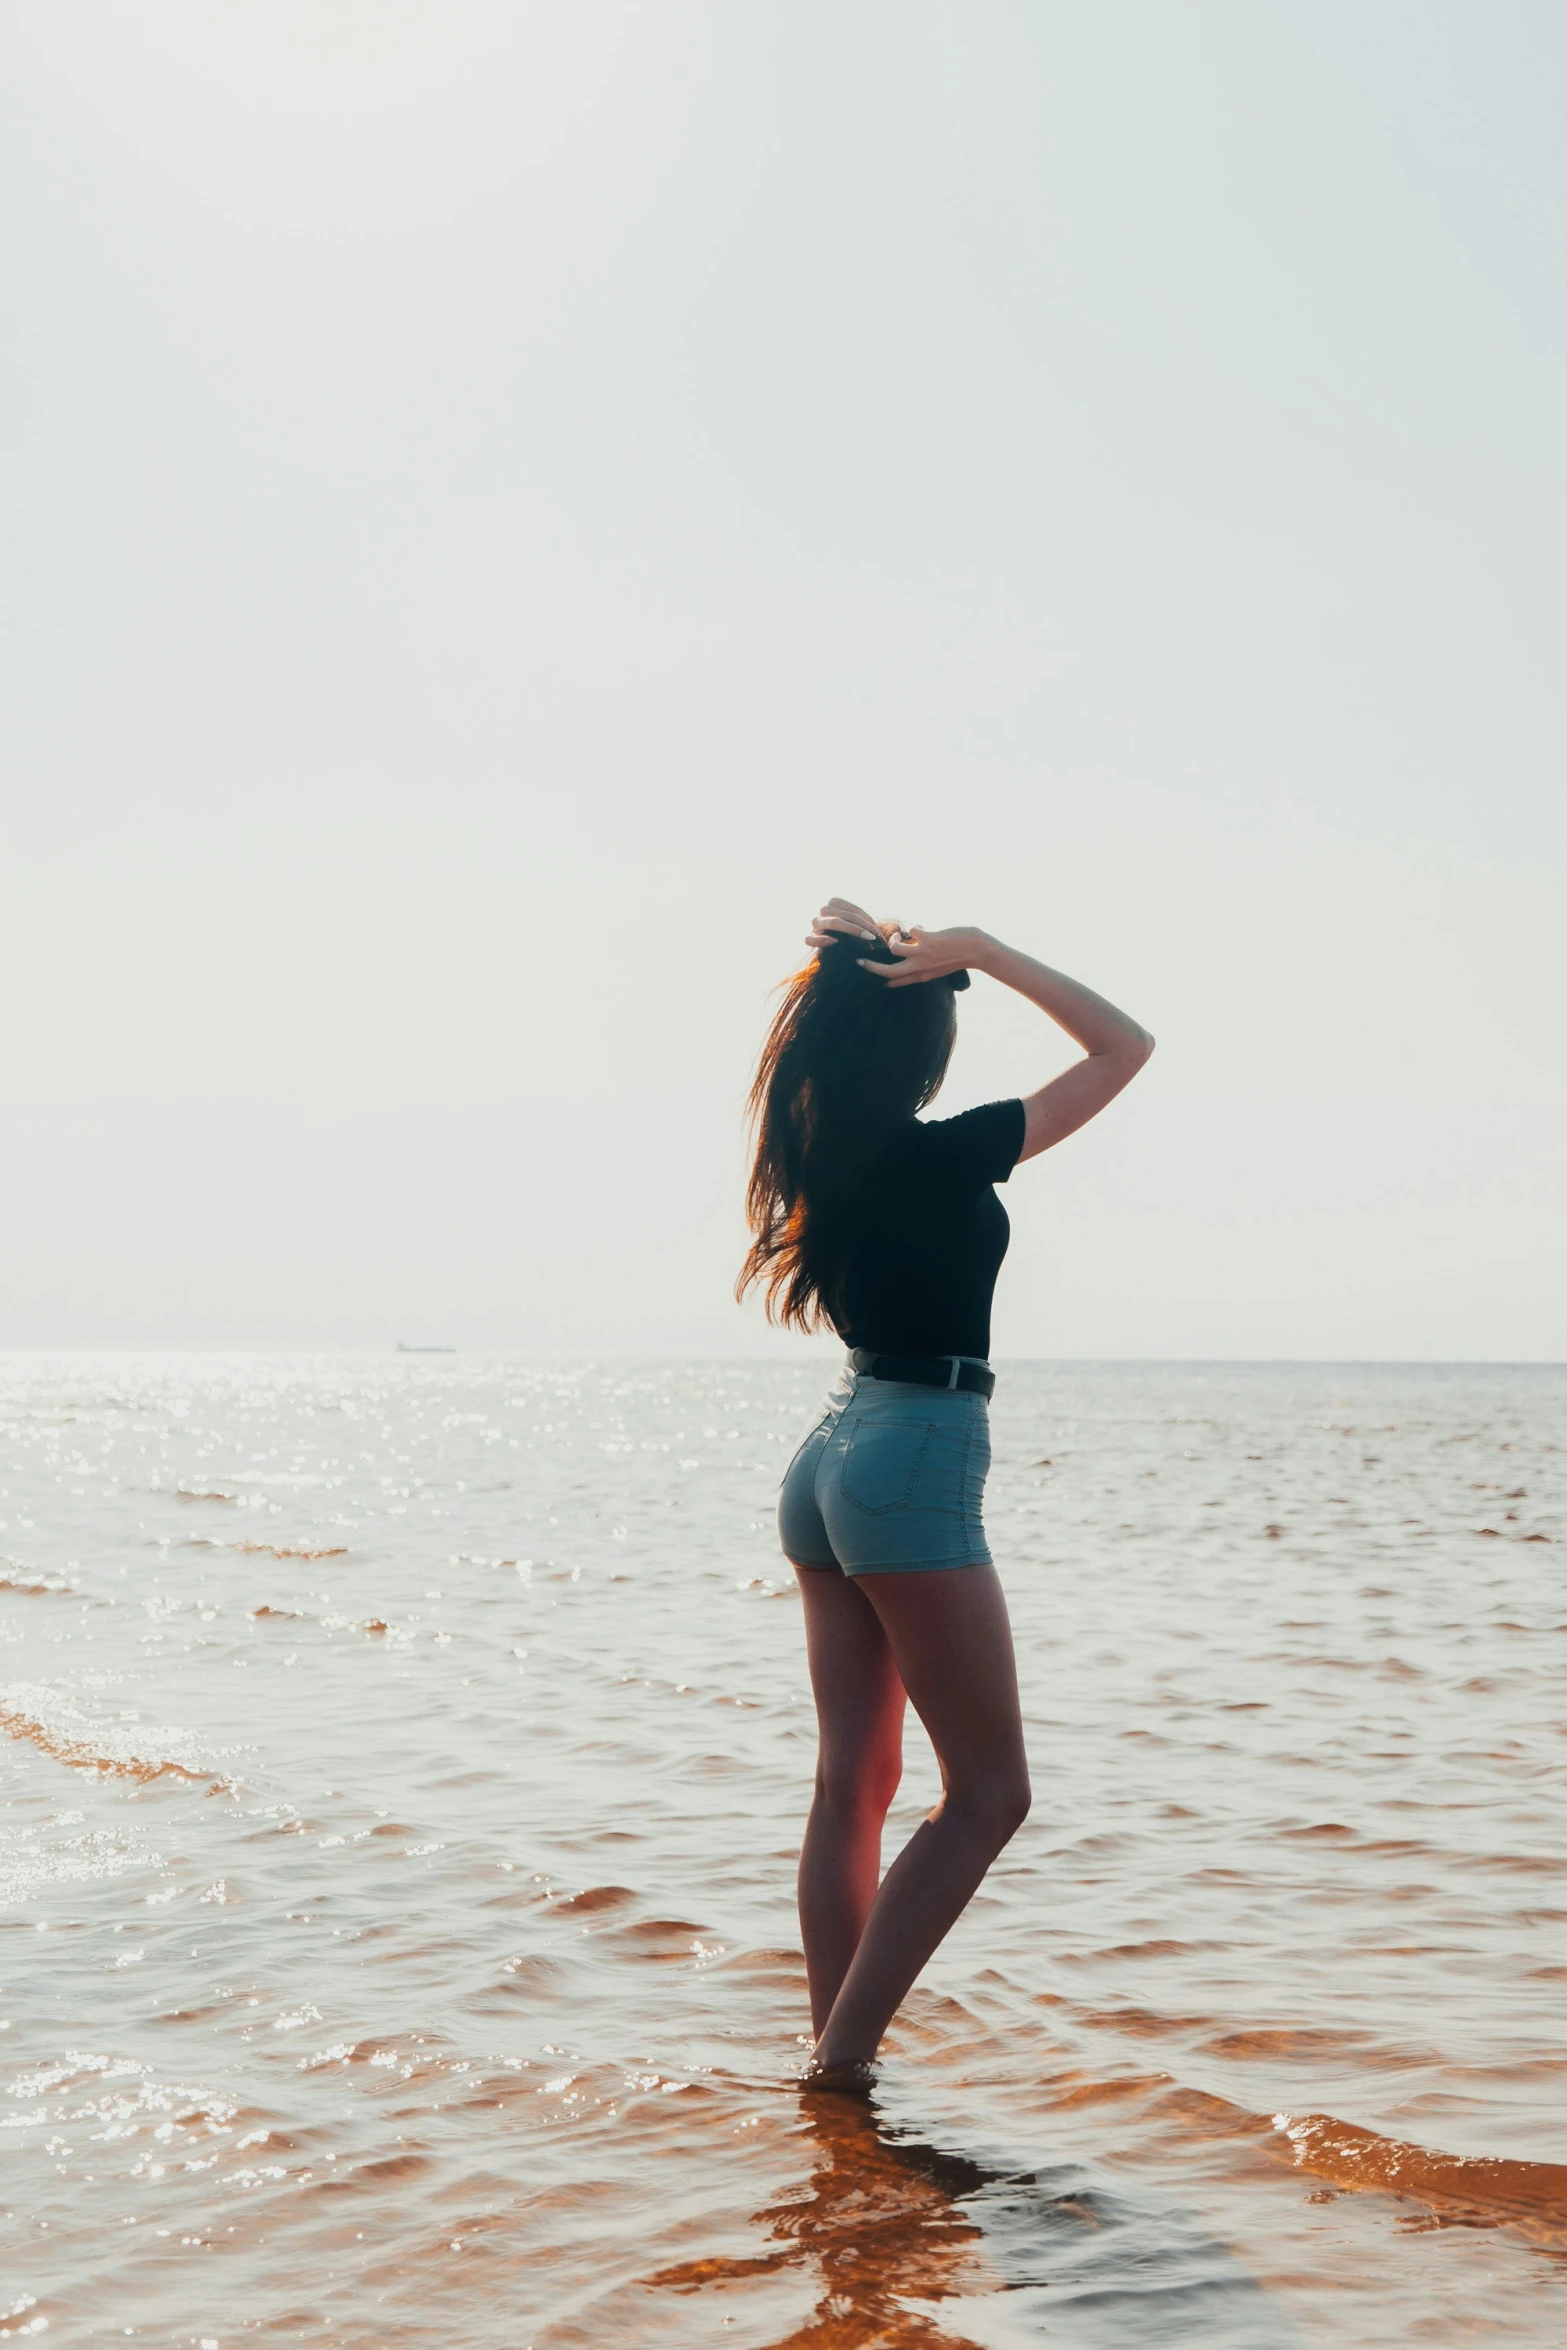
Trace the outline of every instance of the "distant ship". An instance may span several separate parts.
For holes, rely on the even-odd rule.
[[[403,1353],[453,1353],[459,1350],[452,1346],[434,1345],[411,1345],[398,1340],[395,1351]]]

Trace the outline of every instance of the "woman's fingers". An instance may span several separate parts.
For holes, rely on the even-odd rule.
[[[813,943],[841,936],[856,937],[870,941],[878,935],[873,922],[860,909],[849,906],[844,901],[831,901],[813,920],[811,937]]]
[[[832,919],[840,921],[863,934],[876,935],[875,919],[854,902],[833,896],[821,907],[817,920]]]
[[[949,975],[961,966],[951,947],[943,944],[943,934],[914,930],[891,936],[887,943],[895,960],[889,963],[861,958],[862,967],[876,973],[890,986],[905,986],[926,983]]]
[[[859,958],[862,967],[873,972],[887,985],[914,985],[942,975],[954,967],[939,945],[942,933],[928,934],[920,924],[895,929],[885,941],[893,960]],[[805,943],[816,950],[844,939],[859,939],[868,944],[879,942],[882,934],[872,917],[851,901],[835,896],[827,901],[814,918]]]
[[[860,957],[861,967],[873,972],[890,986],[924,978],[925,972],[907,959],[917,954],[917,943],[896,932],[886,943],[891,954],[897,959],[891,963]]]

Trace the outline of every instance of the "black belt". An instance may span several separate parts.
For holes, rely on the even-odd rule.
[[[849,1358],[857,1374],[882,1380],[991,1396],[995,1386],[995,1374],[987,1365],[960,1356],[906,1356],[876,1353],[863,1349],[853,1349]]]

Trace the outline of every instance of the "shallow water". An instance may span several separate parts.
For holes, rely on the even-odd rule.
[[[428,1358],[0,1357],[0,1689],[4,2215],[0,2339],[483,2345],[1028,2345],[1553,2344],[1567,2336],[1567,1861],[1563,1848],[1567,1371],[1552,1369],[1004,1366],[988,1522],[1018,1628],[1036,1808],[896,2026],[877,2103],[803,2102],[787,2083],[807,2029],[791,1884],[814,1744],[795,1597],[771,1532],[772,1491],[832,1364],[555,1364]],[[936,1784],[917,1728],[894,1824],[908,1830]]]

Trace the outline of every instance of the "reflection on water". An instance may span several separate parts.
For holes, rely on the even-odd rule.
[[[810,2160],[808,2177],[755,2218],[779,2248],[743,2259],[699,2259],[658,2272],[649,2283],[680,2294],[793,2269],[817,2296],[809,2317],[777,2337],[778,2350],[902,2350],[932,2343],[973,2350],[1046,2339],[1084,2347],[1200,2339],[1218,2350],[1279,2350],[1297,2336],[1222,2245],[1205,2238],[1164,2199],[1138,2198],[1093,2180],[1076,2165],[1054,2171],[1006,2172],[889,2125],[872,2102],[818,2096],[802,2099]]]
[[[1037,1809],[900,2018],[873,2104],[798,2094],[807,2018],[791,1891],[814,1745],[793,1585],[773,1546],[771,1495],[827,1366],[539,1366],[498,1360],[12,1359],[0,1366],[0,2048],[7,2183],[0,2335],[373,2345],[808,2344],[1366,2346],[1395,2342],[1557,2344],[1567,2331],[1567,2208],[1559,2012],[1567,1955],[1562,1817],[1564,1374],[1557,1371],[1035,1366],[1006,1372],[996,1406],[991,1528],[1018,1629]],[[913,1735],[897,1825],[931,1800],[935,1773]]]
[[[869,2106],[854,2099],[814,2097],[800,2100],[808,2171],[753,2216],[768,2248],[740,2256],[702,2256],[658,2270],[646,2281],[653,2290],[679,2295],[785,2278],[812,2296],[811,2315],[779,2335],[778,2342],[829,2350],[873,2340],[893,2345],[959,2339],[912,2310],[913,2301],[938,2302],[985,2283],[983,2267],[971,2255],[983,2232],[959,2207],[959,2199],[987,2182],[983,2168],[927,2146],[902,2142],[879,2126]]]

